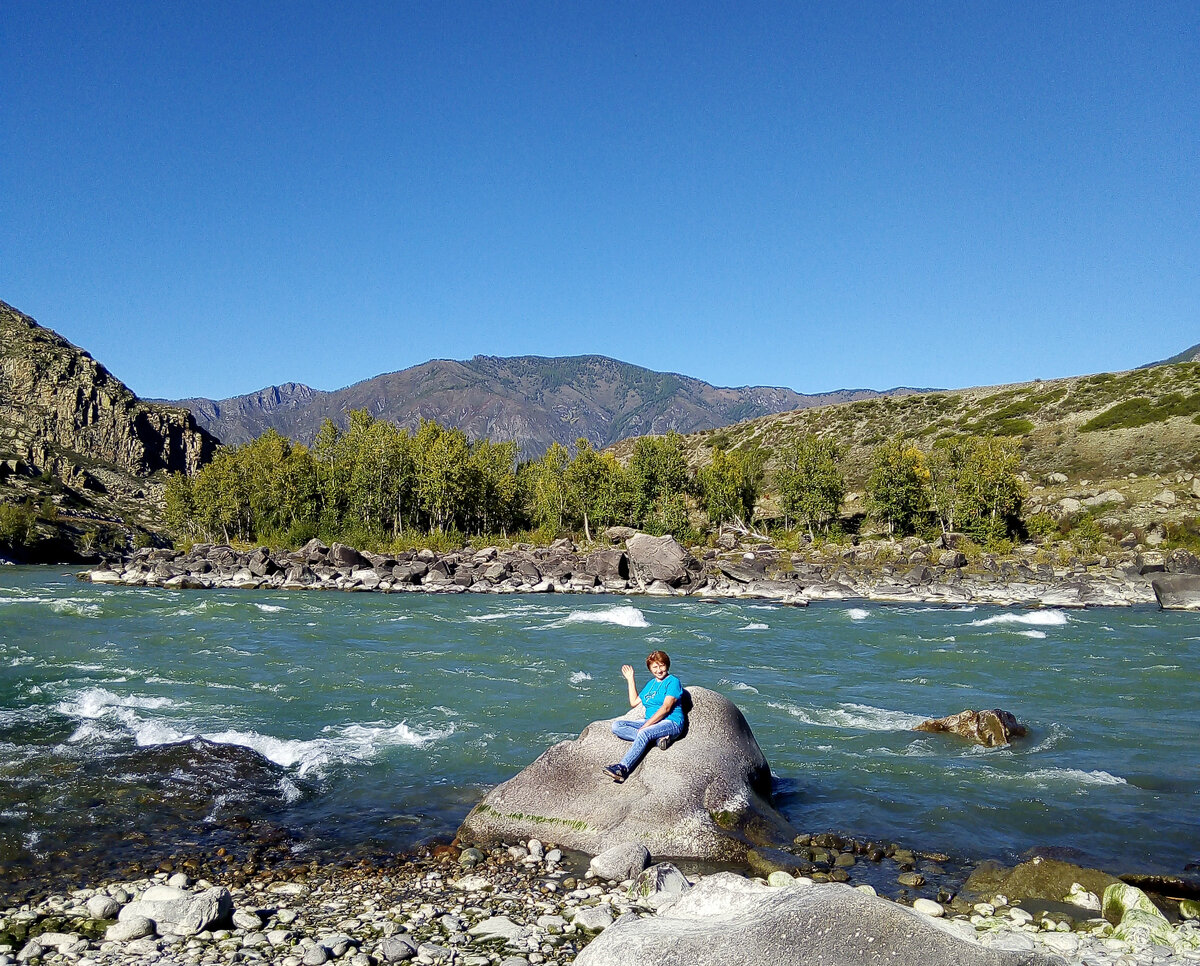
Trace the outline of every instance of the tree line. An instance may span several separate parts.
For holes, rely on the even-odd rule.
[[[713,448],[706,463],[693,471],[678,433],[637,438],[625,464],[580,438],[573,451],[555,442],[539,460],[519,461],[517,443],[470,439],[461,431],[424,419],[413,432],[359,411],[351,412],[345,430],[327,419],[310,446],[295,444],[273,430],[242,446],[224,447],[195,476],[173,475],[166,487],[166,521],[182,538],[298,545],[315,536],[368,548],[431,536],[504,536],[536,530],[542,539],[569,532],[587,538],[615,524],[696,542],[701,530],[728,522],[749,528],[768,494],[777,506],[785,529],[801,528],[811,538],[837,527],[846,496],[842,449],[831,441],[808,435],[779,450]],[[938,524],[993,540],[1019,525],[1020,487],[1015,449],[999,439],[960,439],[925,452],[900,440],[876,448],[866,489],[867,510],[887,532],[899,535]],[[773,454],[775,471],[768,477],[764,467]]]

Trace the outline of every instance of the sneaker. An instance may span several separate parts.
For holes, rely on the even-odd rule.
[[[626,769],[620,763],[607,766],[602,770],[616,783],[621,783],[625,781],[628,776]]]
[[[672,738],[668,735],[660,738],[657,742],[657,746],[660,751],[666,751],[670,746],[672,742]]]

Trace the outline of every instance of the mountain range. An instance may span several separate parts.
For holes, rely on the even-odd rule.
[[[460,429],[473,438],[516,440],[525,459],[540,456],[554,441],[569,446],[583,436],[599,449],[631,436],[712,429],[769,414],[884,396],[900,396],[926,391],[904,387],[887,390],[848,389],[807,395],[787,388],[762,386],[723,388],[683,375],[654,371],[598,355],[566,357],[499,357],[478,355],[467,361],[441,359],[382,375],[327,393],[294,382],[227,399],[195,398],[161,402],[191,410],[198,424],[228,445],[246,443],[270,428],[298,442],[309,443],[327,418],[344,427],[348,410],[366,409],[372,416],[414,429],[425,418]]]

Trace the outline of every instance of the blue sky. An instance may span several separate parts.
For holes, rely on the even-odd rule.
[[[441,356],[598,353],[724,385],[785,385],[807,393],[843,387],[966,386],[1121,369],[1168,356],[1200,340],[1200,3],[1181,3],[518,3],[53,3],[11,0],[0,18],[0,297],[85,348],[142,396],[227,396],[294,379],[327,390]]]

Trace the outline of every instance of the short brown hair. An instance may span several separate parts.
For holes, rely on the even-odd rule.
[[[663,663],[669,671],[671,661],[669,656],[663,650],[657,650],[648,655],[645,662],[648,670],[652,663]]]

